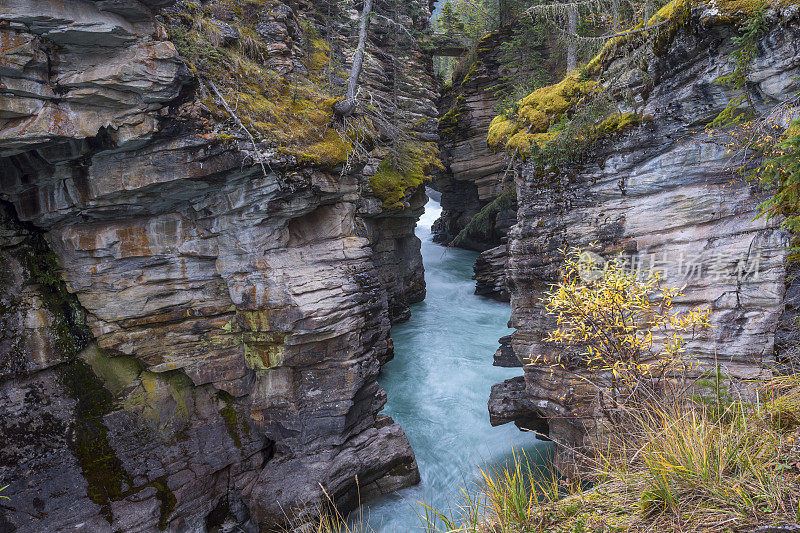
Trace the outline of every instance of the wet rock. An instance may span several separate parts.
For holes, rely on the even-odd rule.
[[[507,254],[507,245],[501,245],[483,252],[477,258],[473,268],[474,272],[473,278],[476,282],[475,294],[483,296],[489,296],[499,301],[508,302],[510,298],[506,276]]]
[[[523,376],[511,378],[493,386],[488,406],[491,426],[496,426],[519,420],[531,415],[536,410],[525,390],[525,382]]]

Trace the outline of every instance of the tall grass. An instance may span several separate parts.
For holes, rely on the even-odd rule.
[[[424,533],[516,533],[526,531],[537,531],[538,512],[545,504],[552,504],[568,492],[568,488],[552,469],[535,461],[523,450],[512,449],[511,459],[498,464],[486,463],[478,466],[479,477],[475,482],[461,489],[461,500],[449,511],[433,508],[423,502],[419,515]]]
[[[618,493],[627,495],[638,494],[638,502],[627,496],[623,502],[638,509],[641,518],[668,528],[680,526],[685,530],[711,530],[731,524],[755,524],[797,517],[798,476],[788,472],[789,466],[784,461],[785,437],[767,422],[763,410],[737,402],[730,407],[726,417],[711,417],[705,407],[659,410],[642,416],[639,423],[640,452],[632,467],[622,473],[615,470],[606,473],[611,483],[627,489]]]

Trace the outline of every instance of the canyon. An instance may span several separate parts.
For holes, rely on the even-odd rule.
[[[0,445],[0,531],[215,531],[229,526],[252,532],[298,527],[332,502],[343,512],[420,482],[420,470],[405,430],[386,413],[387,396],[377,379],[395,355],[391,327],[406,321],[427,295],[420,240],[414,232],[432,186],[441,196],[442,214],[423,235],[440,244],[475,251],[476,294],[511,304],[510,333],[491,315],[489,334],[501,334],[491,376],[520,373],[494,386],[479,408],[491,424],[538,431],[556,442],[555,466],[564,474],[576,474],[571,448],[582,450],[610,428],[601,415],[600,395],[577,373],[536,360],[564,349],[544,340],[555,325],[543,302],[562,269],[564,248],[577,246],[607,258],[621,254],[641,270],[660,270],[667,284],[685,287],[676,309],[708,307],[713,325],[686,344],[696,361],[692,379],[718,369],[734,383],[757,383],[795,362],[800,291],[790,250],[796,238],[776,220],[758,216],[769,191],[729,172],[729,146],[706,129],[740,94],[717,80],[734,72],[738,12],[725,12],[722,0],[683,0],[686,16],[669,11],[659,23],[664,38],[607,48],[583,70],[564,79],[550,66],[553,85],[537,91],[568,103],[595,77],[613,101],[616,116],[636,117],[589,146],[579,159],[544,166],[522,152],[536,153],[533,114],[500,115],[497,85],[508,73],[499,52],[513,30],[506,26],[484,37],[444,88],[435,79],[429,35],[433,2],[376,0],[367,41],[358,97],[369,122],[333,111],[356,52],[357,5],[329,0],[73,0],[7,0],[0,11],[0,266]],[[800,89],[800,6],[785,0],[766,11],[767,30],[759,39],[745,87],[757,112],[767,113]],[[424,317],[442,317],[454,302],[445,269],[461,269],[474,255],[455,249],[456,256],[438,260],[436,305],[399,332],[425,330]],[[527,141],[527,151],[495,134],[498,123]],[[456,348],[442,341],[439,356],[457,373]],[[416,387],[393,376],[389,381],[400,395]],[[462,315],[475,304],[458,284]],[[463,343],[454,324],[447,324],[448,336]],[[449,400],[463,396],[453,381]],[[646,60],[631,67],[629,55]]]

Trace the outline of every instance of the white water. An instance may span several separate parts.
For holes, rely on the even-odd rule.
[[[525,450],[529,457],[546,462],[551,445],[519,431],[513,424],[492,428],[489,423],[487,403],[492,385],[521,373],[521,369],[504,369],[491,366],[499,338],[512,332],[506,325],[510,315],[510,305],[475,296],[472,266],[477,254],[469,251],[442,247],[432,242],[431,225],[441,214],[440,205],[431,199],[418,225],[417,234],[421,240],[427,287],[427,300],[412,307],[412,319],[391,329],[395,347],[395,359],[385,366],[379,381],[388,393],[388,403],[384,411],[403,427],[415,452],[422,479],[420,485],[363,505],[361,511],[367,524],[377,533],[399,533],[422,531],[418,513],[420,500],[438,509],[445,509],[457,503],[462,486],[470,485],[478,473],[477,465],[505,461],[512,454],[512,447]]]

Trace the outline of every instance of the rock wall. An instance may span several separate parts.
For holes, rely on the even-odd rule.
[[[502,193],[504,176],[508,161],[504,152],[497,152],[487,146],[486,139],[490,122],[497,113],[498,95],[494,89],[505,72],[500,60],[499,46],[509,38],[511,30],[507,28],[488,35],[480,41],[473,61],[463,60],[459,70],[454,75],[452,84],[444,89],[438,105],[441,118],[439,125],[441,155],[445,168],[435,179],[433,187],[442,193],[442,215],[433,225],[434,241],[448,245],[479,211]],[[459,246],[482,251],[499,244],[515,220],[513,210],[506,210],[490,220],[482,231],[464,240]]]
[[[619,81],[634,94],[635,105],[622,110],[653,116],[636,129],[604,142],[584,163],[547,171],[527,165],[517,183],[518,221],[509,234],[509,273],[515,334],[502,340],[494,363],[501,366],[524,365],[524,378],[515,378],[493,388],[490,409],[494,424],[516,421],[520,426],[546,426],[555,441],[580,447],[602,427],[596,391],[558,366],[528,364],[532,356],[553,354],[562,347],[543,342],[546,332],[556,324],[543,308],[542,298],[549,285],[557,281],[563,246],[593,247],[598,253],[608,256],[623,252],[644,269],[662,270],[669,285],[685,286],[685,296],[676,302],[678,308],[711,307],[713,328],[699,335],[687,348],[699,363],[696,372],[713,369],[718,361],[724,374],[736,380],[764,377],[775,360],[775,337],[788,303],[792,307],[795,296],[786,297],[788,234],[775,223],[756,218],[764,194],[753,183],[736,179],[725,169],[727,147],[703,130],[738,94],[714,81],[731,72],[734,28],[724,23],[714,7],[698,1],[689,22],[681,26],[663,54],[653,55],[646,75],[628,71],[618,59],[609,65],[607,79]],[[762,112],[798,91],[800,29],[796,7],[768,13],[771,31],[761,40],[750,77],[752,98]],[[558,458],[563,469],[570,467],[563,449]],[[791,340],[784,332],[779,342],[786,344]]]
[[[345,509],[355,504],[357,475],[362,499],[419,481],[414,455],[401,428],[378,413],[387,399],[375,380],[381,364],[391,358],[390,320],[406,315],[408,304],[425,296],[418,242],[412,231],[425,193],[409,188],[403,208],[388,212],[371,191],[368,176],[385,149],[377,142],[364,169],[321,164],[258,137],[251,139],[208,107],[210,84],[179,55],[156,11],[172,2],[8,1],[0,17],[0,258],[6,278],[0,282],[0,419],[0,476],[8,498],[0,508],[2,531],[199,531],[233,522],[248,532],[276,526],[295,512],[314,512],[325,499],[320,485]],[[259,19],[259,38],[269,42],[261,67],[286,77],[303,77],[298,29],[324,17],[310,4],[217,2],[199,5],[223,46],[242,38],[228,23],[246,9]],[[430,58],[417,49],[401,51],[419,65],[420,78],[392,90],[410,103],[402,118],[422,137],[435,134]],[[369,46],[366,73],[389,70],[378,24]],[[424,30],[430,5],[410,1],[398,15],[401,22]],[[169,16],[188,17],[182,3]]]
[[[363,78],[368,89],[393,101],[400,113],[392,118],[405,126],[418,141],[433,143],[437,141],[438,110],[435,103],[438,96],[431,56],[421,50],[420,43],[416,42],[414,47],[408,47],[408,30],[419,32],[427,26],[431,7],[423,0],[408,4],[403,8],[396,2],[381,0],[376,3],[375,11],[388,14],[389,20],[377,17],[370,26],[371,38]],[[402,321],[410,316],[409,305],[425,299],[425,284],[421,253],[421,243],[415,234],[416,220],[422,215],[427,199],[423,185],[410,190],[406,196],[404,209],[385,210],[374,200],[366,200],[359,212],[365,223],[366,235],[370,240],[377,268],[388,292],[390,317],[394,321]],[[368,175],[376,173],[384,151],[377,149],[364,172]]]
[[[508,256],[506,243],[482,252],[477,258],[473,268],[474,272],[473,278],[476,282],[475,294],[483,296],[491,297],[500,301],[508,302],[510,298],[507,275],[507,264]]]

